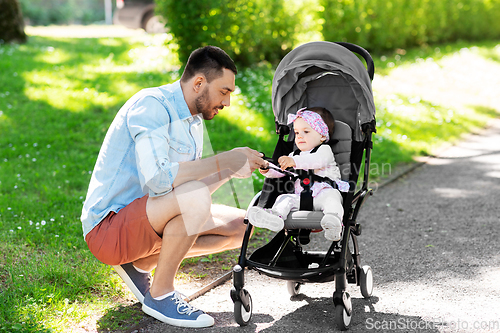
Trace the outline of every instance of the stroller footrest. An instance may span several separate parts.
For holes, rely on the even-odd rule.
[[[324,215],[321,211],[294,211],[290,213],[285,221],[285,229],[322,229],[321,225],[321,221]]]
[[[335,263],[326,267],[312,268],[295,268],[277,267],[273,267],[260,263],[248,260],[249,268],[273,278],[276,278],[284,280],[291,280],[304,283],[309,282],[320,283],[333,281],[335,274],[340,267],[338,263]]]

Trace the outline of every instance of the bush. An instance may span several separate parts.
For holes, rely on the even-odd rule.
[[[372,50],[384,50],[398,48],[403,48],[431,43],[456,41],[460,39],[467,40],[491,39],[500,37],[500,25],[496,23],[500,21],[500,0],[443,0],[438,1],[420,0],[321,0],[323,21],[323,35],[325,40],[336,41],[347,41],[362,45],[366,48]]]
[[[197,48],[208,45],[218,46],[225,50],[238,65],[245,66],[264,60],[274,63],[278,62],[282,57],[292,49],[295,39],[295,16],[285,5],[285,0],[157,0],[157,13],[166,18],[166,24],[179,48],[178,52],[181,62],[185,63],[191,52]]]
[[[94,23],[100,21],[104,21],[104,0],[90,0],[86,1],[78,0],[19,0],[25,20],[32,25],[69,24],[77,23],[84,24]]]

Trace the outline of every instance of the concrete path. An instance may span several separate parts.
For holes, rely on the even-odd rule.
[[[363,263],[373,267],[375,287],[372,299],[363,299],[358,287],[350,285],[348,291],[351,295],[354,312],[349,332],[500,332],[500,206],[498,202],[500,193],[500,120],[495,120],[489,128],[444,151],[407,175],[385,186],[378,188],[362,209],[358,221],[364,225],[363,233],[359,238]],[[248,272],[246,276],[246,287],[253,299],[253,316],[248,327],[238,327],[233,316],[233,304],[229,296],[232,281],[227,282],[195,300],[191,303],[216,317],[215,327],[195,330],[205,332],[334,332],[333,283],[302,285],[301,294],[293,298],[288,295],[285,282]],[[148,326],[138,329],[139,332],[186,332],[187,329],[177,328],[152,320]],[[326,246],[319,233],[312,242],[318,248]]]

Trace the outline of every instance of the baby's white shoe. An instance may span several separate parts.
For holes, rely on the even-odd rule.
[[[270,210],[264,209],[256,206],[252,206],[254,207],[249,208],[247,216],[249,221],[253,226],[257,227],[264,228],[277,232],[284,228],[284,220],[280,216],[276,215]]]
[[[336,216],[332,214],[325,214],[322,219],[321,221],[321,225],[324,230],[325,230],[325,237],[327,240],[334,241],[338,241],[341,239],[342,233],[342,223],[340,219]]]

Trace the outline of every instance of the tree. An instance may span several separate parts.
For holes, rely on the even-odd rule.
[[[0,0],[0,42],[2,41],[7,43],[12,42],[23,43],[27,41],[27,36],[24,31],[24,23],[22,13],[19,5],[18,0]]]

